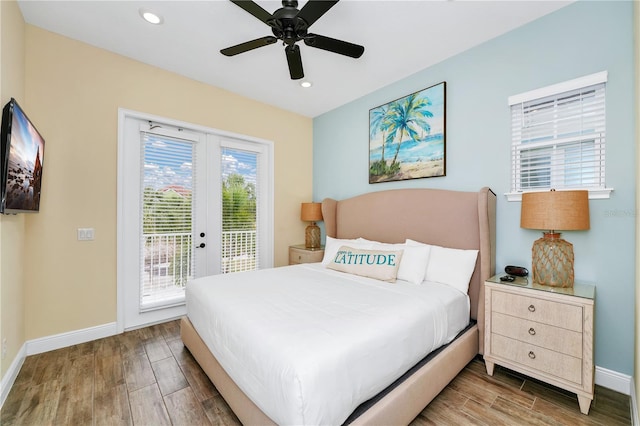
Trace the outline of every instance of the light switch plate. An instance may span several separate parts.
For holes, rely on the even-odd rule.
[[[78,228],[77,231],[77,239],[80,241],[89,241],[94,240],[94,228]]]

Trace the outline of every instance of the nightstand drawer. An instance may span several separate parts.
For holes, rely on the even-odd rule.
[[[582,358],[583,346],[582,337],[582,333],[540,323],[526,320],[495,312],[492,315],[491,332],[497,334],[523,342],[531,344],[578,358]]]
[[[554,351],[492,333],[491,336],[491,355],[503,358],[508,361],[514,362],[536,371],[546,373],[552,376],[564,379],[579,385],[582,383],[582,359],[558,353]]]
[[[528,296],[498,291],[493,291],[491,304],[493,312],[497,312],[541,323],[560,327],[578,332],[583,332],[583,311],[581,306],[574,305],[546,300]]]
[[[290,246],[289,249],[289,264],[291,265],[296,264],[321,262],[323,258],[324,254],[324,249],[307,249],[302,247],[296,246]]]

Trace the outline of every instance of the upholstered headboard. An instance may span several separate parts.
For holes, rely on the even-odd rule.
[[[403,189],[374,192],[339,201],[328,199],[323,200],[322,211],[326,234],[335,238],[354,238],[361,237],[382,242],[397,243],[404,242],[407,238],[430,244],[454,248],[479,250],[479,255],[469,288],[469,295],[471,302],[471,317],[477,320],[480,336],[479,345],[480,353],[483,353],[484,336],[484,280],[495,274],[495,233],[496,195],[486,187],[477,192],[469,192],[429,189]]]

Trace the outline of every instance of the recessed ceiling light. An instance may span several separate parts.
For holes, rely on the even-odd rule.
[[[308,81],[304,81],[299,84],[304,88],[308,88],[312,86],[312,83]]]
[[[145,9],[139,9],[140,16],[146,21],[152,24],[157,25],[162,24],[163,22],[163,18],[159,15],[155,13]]]

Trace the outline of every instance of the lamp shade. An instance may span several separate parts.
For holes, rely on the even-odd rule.
[[[590,226],[589,214],[588,191],[584,190],[560,191],[550,190],[552,191],[523,193],[522,195],[521,214],[521,227],[527,229],[550,230],[588,230]]]
[[[546,192],[534,192],[522,194],[521,217],[521,228],[544,230],[543,237],[535,241],[532,248],[532,273],[534,282],[543,285],[558,287],[573,287],[574,279],[574,258],[573,245],[561,238],[561,234],[555,230],[586,230],[590,228],[588,195],[588,191],[584,190],[562,191],[551,190]]]
[[[301,220],[306,221],[313,222],[323,220],[321,206],[323,205],[320,203],[316,203],[310,202],[312,203],[301,203]]]

